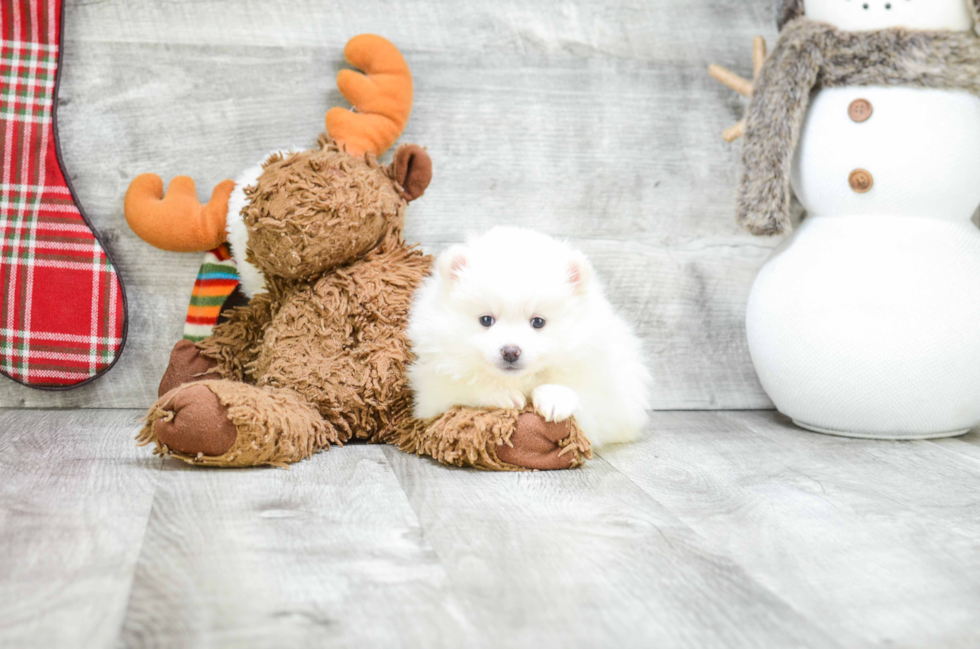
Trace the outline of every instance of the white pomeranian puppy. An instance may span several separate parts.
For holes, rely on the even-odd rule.
[[[452,246],[439,257],[432,273],[416,293],[407,332],[417,358],[407,371],[415,398],[415,415],[420,418],[436,417],[456,405],[523,409],[529,401],[547,421],[561,421],[574,416],[593,446],[634,440],[646,425],[650,376],[643,364],[641,345],[630,326],[614,312],[586,257],[563,242],[526,229],[499,226],[463,245]]]

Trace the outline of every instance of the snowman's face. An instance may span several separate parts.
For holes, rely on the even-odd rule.
[[[828,23],[844,31],[863,31],[902,27],[918,30],[948,30],[967,31],[973,28],[973,18],[969,0],[805,0],[805,15],[811,20]]]

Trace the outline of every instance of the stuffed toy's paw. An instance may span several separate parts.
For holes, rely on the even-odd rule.
[[[160,397],[183,384],[203,380],[216,380],[221,378],[219,374],[211,371],[218,365],[216,361],[203,355],[194,343],[188,340],[179,340],[173,349],[168,367],[162,379],[157,392]]]
[[[579,465],[585,459],[591,458],[591,449],[588,441],[577,426],[570,420],[559,422],[548,422],[536,413],[523,413],[518,417],[514,431],[509,440],[509,444],[503,444],[494,449],[499,460],[515,466],[528,469],[549,470],[569,469]]]
[[[564,386],[552,384],[537,386],[533,393],[533,402],[535,411],[539,414],[548,422],[560,422],[569,419],[579,407],[579,398],[573,390]]]
[[[162,396],[148,411],[143,428],[137,438],[138,445],[155,444],[157,454],[168,455],[193,464],[221,467],[244,467],[265,465],[285,467],[341,441],[337,431],[324,421],[315,407],[289,389],[262,389],[255,386],[228,380],[206,380],[179,386]]]
[[[153,431],[157,440],[172,451],[188,456],[221,456],[233,447],[238,435],[236,427],[229,417],[227,407],[220,403],[218,396],[203,384],[193,384],[167,393],[162,399],[163,403],[161,408],[167,415],[156,420],[153,424]]]

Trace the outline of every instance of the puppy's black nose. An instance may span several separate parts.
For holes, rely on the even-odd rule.
[[[521,349],[516,346],[505,346],[501,348],[501,355],[506,362],[512,364],[517,362],[521,353]]]

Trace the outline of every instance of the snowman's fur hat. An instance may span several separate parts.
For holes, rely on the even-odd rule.
[[[776,0],[777,10],[777,25],[780,30],[789,22],[796,18],[805,15],[804,4],[804,0]],[[980,20],[980,0],[966,0],[973,8],[975,19]]]
[[[775,47],[760,72],[747,111],[738,204],[738,221],[754,234],[767,235],[781,234],[790,230],[790,169],[812,90],[818,87],[871,86],[898,86],[963,90],[980,96],[980,38],[970,32],[946,31],[912,31],[901,29],[861,32],[845,32],[828,25],[799,17],[786,24]]]

